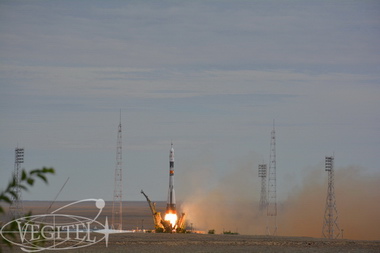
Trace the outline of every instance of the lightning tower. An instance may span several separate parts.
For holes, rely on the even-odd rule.
[[[260,196],[259,209],[261,212],[265,210],[267,206],[267,191],[266,187],[267,173],[267,164],[259,164],[258,167],[258,175],[261,179],[261,192]]]
[[[338,224],[338,214],[336,206],[335,196],[334,189],[334,156],[325,157],[325,169],[328,173],[328,186],[326,202],[324,217],[324,222],[322,232],[322,237],[330,239],[337,239],[340,234],[340,230]]]
[[[121,115],[121,111],[120,114],[120,122],[118,128],[117,138],[116,161],[114,184],[114,185],[113,207],[112,212],[112,220],[111,224],[113,229],[122,230],[122,134]]]
[[[277,235],[277,222],[276,220],[277,216],[277,212],[276,189],[276,148],[275,129],[274,120],[273,122],[273,129],[271,132],[270,153],[269,164],[268,189],[267,202],[268,200],[267,207],[267,235]]]
[[[24,148],[18,148],[18,146],[15,150],[15,159],[14,174],[15,188],[15,192],[16,194],[12,196],[12,203],[9,208],[10,213],[12,217],[13,218],[18,218],[22,216],[23,212],[23,207],[21,191],[20,186],[20,166],[23,162],[24,164]]]

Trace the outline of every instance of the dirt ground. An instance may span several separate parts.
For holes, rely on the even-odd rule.
[[[90,246],[78,249],[64,250],[61,252],[78,252],[82,253],[93,252],[123,252],[153,253],[161,252],[172,253],[201,252],[286,252],[322,252],[380,252],[380,241],[368,241],[341,239],[333,240],[305,237],[294,237],[254,235],[218,234],[197,234],[193,233],[183,234],[143,233],[109,234],[108,248],[104,239],[99,242]],[[153,229],[153,221],[148,206],[146,202],[130,202],[125,204],[127,212],[123,213],[125,221],[123,228],[128,230],[145,228],[143,229]],[[45,202],[25,202],[25,206],[35,214],[50,213],[46,210],[50,203]],[[86,214],[92,216],[96,215],[96,208],[84,205],[78,205],[77,208],[71,208],[65,211],[69,214],[83,215]],[[110,203],[108,203],[101,216],[97,220],[104,224],[105,216],[111,217],[111,212]],[[23,252],[18,246],[14,246],[10,249],[1,244],[3,252]],[[55,204],[52,210],[66,204],[62,202]],[[47,250],[41,252],[56,252],[58,251]],[[158,203],[158,208],[165,205],[161,203]],[[98,234],[100,239],[102,234]]]
[[[380,252],[380,241],[362,241],[336,240],[332,241],[312,238],[273,237],[241,235],[219,235],[197,234],[139,234],[134,234],[110,236],[109,247],[105,249],[105,243],[103,242],[93,248],[83,249],[76,252],[143,252],[147,253],[154,252],[250,252]]]
[[[190,252],[267,252],[319,252],[323,253],[328,252],[380,252],[380,241],[373,241],[335,240],[330,240],[301,237],[275,237],[242,235],[227,235],[217,234],[213,235],[205,234],[163,234],[141,233],[132,233],[130,234],[124,234],[110,235],[107,248],[104,240],[98,243],[81,249],[66,250],[62,252],[79,252],[83,253],[92,252],[127,252],[150,253],[165,252],[170,253],[179,252],[183,253]],[[24,252],[16,246],[11,250],[6,249],[4,252]],[[53,252],[48,249],[46,252]]]

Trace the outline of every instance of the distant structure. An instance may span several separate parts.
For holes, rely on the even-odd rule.
[[[277,223],[276,219],[277,215],[277,211],[276,190],[276,146],[275,133],[275,129],[274,120],[273,123],[273,129],[271,132],[270,155],[269,162],[268,191],[267,202],[268,200],[267,207],[267,235],[276,235],[277,233]],[[273,216],[273,219],[269,218]]]
[[[267,189],[266,185],[267,175],[267,164],[259,164],[258,167],[258,175],[261,179],[261,192],[260,196],[259,209],[261,212],[265,210],[267,206]]]
[[[118,128],[117,140],[116,159],[116,163],[114,183],[113,209],[112,210],[112,219],[111,226],[113,229],[122,230],[122,134],[121,115],[121,111],[120,113],[120,122]]]
[[[328,173],[328,186],[326,202],[323,227],[322,232],[322,237],[330,239],[337,239],[340,234],[340,230],[338,224],[338,214],[336,206],[335,196],[334,189],[334,156],[325,156],[325,169]]]
[[[12,196],[12,203],[9,208],[10,215],[14,218],[18,218],[22,216],[23,212],[23,207],[21,190],[19,185],[20,183],[20,165],[25,162],[24,161],[24,148],[18,148],[18,146],[15,150],[15,158],[14,175],[14,179],[16,183],[15,190],[16,196]]]

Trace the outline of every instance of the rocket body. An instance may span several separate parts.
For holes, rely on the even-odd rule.
[[[167,207],[166,212],[169,213],[176,213],[176,203],[175,199],[174,182],[174,151],[173,144],[172,142],[169,157],[169,187],[168,192]]]

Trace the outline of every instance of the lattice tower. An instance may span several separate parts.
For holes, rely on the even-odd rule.
[[[324,217],[324,222],[322,230],[322,237],[330,239],[335,239],[339,237],[340,233],[338,222],[338,215],[335,198],[334,187],[334,156],[325,157],[325,169],[328,173],[328,186],[326,202]]]
[[[116,158],[116,162],[114,184],[114,185],[113,207],[112,212],[112,220],[111,225],[113,229],[122,230],[122,132],[121,117],[121,113],[120,115],[120,122],[118,128],[117,139]]]
[[[259,164],[258,167],[258,175],[261,179],[261,192],[260,196],[259,209],[260,211],[264,211],[266,209],[267,205],[267,189],[266,185],[267,175],[267,164]]]
[[[24,163],[24,148],[18,148],[18,146],[15,150],[15,156],[14,175],[14,179],[16,183],[15,190],[16,196],[12,196],[12,203],[9,208],[10,215],[14,218],[18,218],[22,216],[23,214],[23,209],[22,194],[20,186],[19,187],[21,177],[20,173],[21,173],[20,168],[22,163]]]
[[[273,124],[273,130],[271,131],[270,154],[269,162],[268,189],[267,202],[268,200],[267,209],[267,234],[270,235],[276,235],[277,233],[277,222],[276,220],[277,216],[277,212],[276,189],[276,145],[275,130],[274,121]]]

